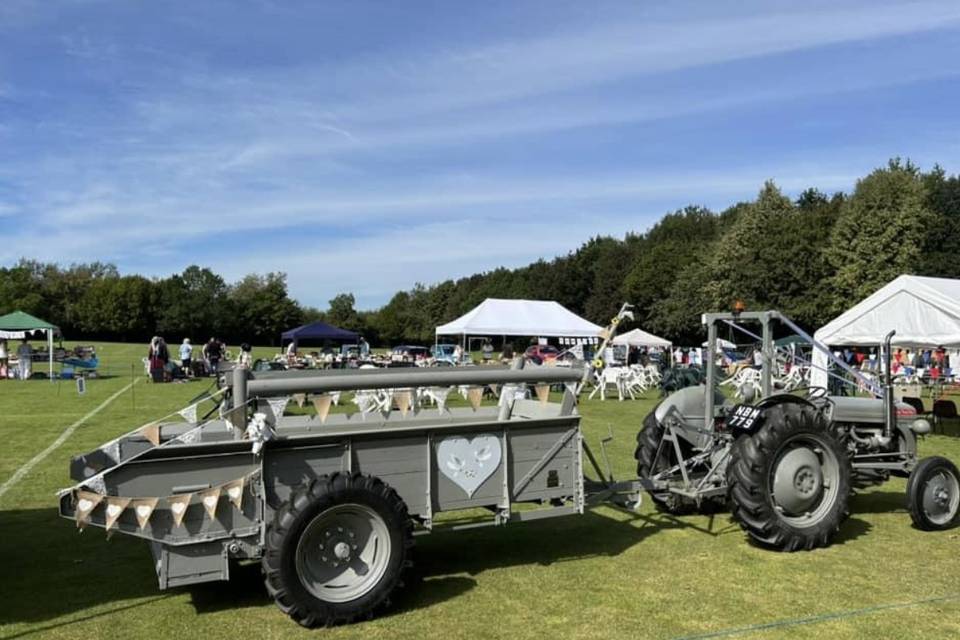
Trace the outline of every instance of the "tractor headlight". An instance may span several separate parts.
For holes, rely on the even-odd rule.
[[[926,435],[932,432],[932,428],[930,422],[923,418],[917,418],[910,424],[910,428],[916,435]]]

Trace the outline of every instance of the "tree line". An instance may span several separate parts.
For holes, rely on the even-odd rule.
[[[637,305],[636,325],[684,345],[703,340],[698,318],[704,311],[729,309],[740,299],[750,308],[777,308],[813,330],[901,273],[960,278],[960,265],[952,248],[960,245],[960,178],[937,167],[925,172],[908,161],[893,160],[858,181],[852,193],[825,194],[811,187],[792,200],[771,181],[764,184],[755,198],[718,212],[692,205],[668,214],[644,233],[629,233],[623,238],[593,237],[571,253],[516,269],[502,268],[428,286],[421,284],[397,293],[379,310],[357,311],[353,294],[339,293],[324,311],[304,306],[289,298],[284,274],[250,275],[231,285],[210,270],[192,265],[181,274],[159,279],[119,274],[114,266],[97,263],[65,267],[28,261],[0,270],[0,314],[18,307],[59,324],[69,336],[121,340],[144,339],[153,334],[203,336],[276,344],[281,331],[314,318],[360,332],[373,344],[430,343],[436,326],[461,315],[489,297],[551,299],[599,324],[605,324],[625,300]]]

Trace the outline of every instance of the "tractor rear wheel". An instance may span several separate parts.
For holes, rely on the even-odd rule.
[[[266,588],[282,611],[304,627],[327,626],[371,618],[380,610],[388,606],[393,592],[402,585],[402,574],[412,564],[409,558],[413,544],[412,525],[405,503],[393,489],[376,477],[355,473],[337,473],[318,478],[299,491],[278,509],[266,535],[266,549],[262,561]]]
[[[907,486],[907,506],[914,524],[920,529],[930,531],[948,529],[957,523],[960,506],[960,473],[952,462],[944,457],[934,456],[922,459],[910,475]]]
[[[734,443],[727,469],[727,479],[733,517],[754,541],[765,547],[789,551],[826,546],[849,514],[848,503],[851,491],[851,465],[843,446],[831,431],[827,422],[815,408],[795,403],[783,403],[768,408],[764,413],[764,422],[755,434],[742,436]]]

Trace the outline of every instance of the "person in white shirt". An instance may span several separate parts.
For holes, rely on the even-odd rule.
[[[17,349],[18,359],[18,364],[19,376],[21,380],[26,380],[30,378],[32,374],[32,348],[25,338]]]
[[[179,349],[179,354],[181,362],[181,366],[185,375],[191,375],[192,353],[193,348],[190,342],[189,338],[185,338]]]
[[[237,361],[238,366],[245,368],[251,368],[253,363],[252,356],[252,347],[247,343],[241,343],[240,352]]]

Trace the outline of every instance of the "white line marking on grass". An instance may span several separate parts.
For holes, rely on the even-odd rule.
[[[5,482],[0,487],[0,498],[14,485],[18,482],[38,464],[67,440],[77,428],[101,411],[116,399],[131,388],[140,379],[138,378],[112,395],[94,409],[66,428],[53,443],[22,466]]]

